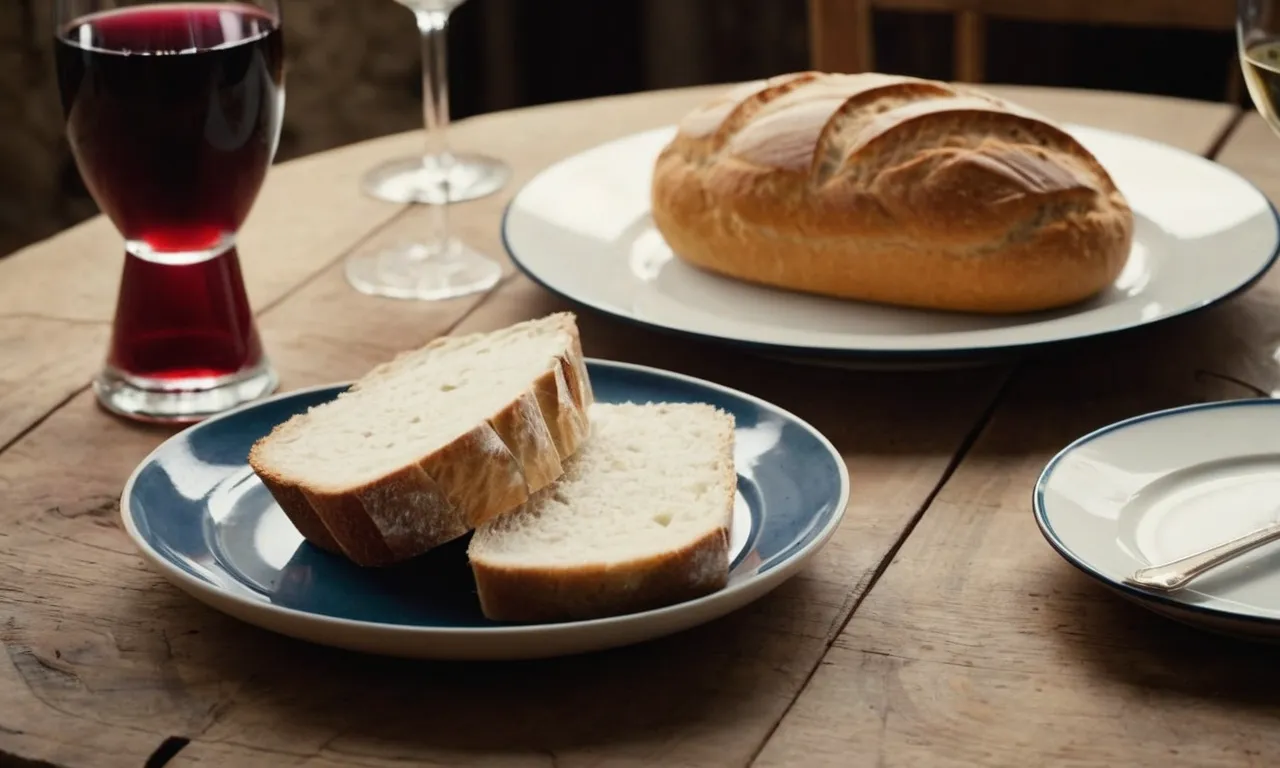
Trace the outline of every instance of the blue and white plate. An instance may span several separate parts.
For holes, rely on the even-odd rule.
[[[620,363],[590,360],[587,365],[598,402],[708,402],[733,414],[736,419],[737,500],[731,534],[731,577],[726,589],[698,599],[658,609],[604,619],[540,625],[499,624],[482,616],[465,552],[465,537],[399,566],[383,570],[363,569],[305,543],[245,461],[251,444],[288,417],[336,396],[347,385],[334,385],[293,392],[256,402],[196,425],[170,438],[142,462],[125,486],[120,510],[126,530],[149,563],[180,589],[223,612],[266,629],[326,645],[379,654],[426,658],[506,659],[546,657],[615,647],[665,635],[716,619],[760,597],[791,576],[828,541],[843,516],[849,493],[848,475],[841,456],[822,434],[790,413],[745,393],[674,373]]]
[[[1209,307],[1248,287],[1272,266],[1280,246],[1280,230],[1272,204],[1259,190],[1228,168],[1191,153],[1145,138],[1071,124],[1064,127],[1100,159],[1135,211],[1135,239],[1128,265],[1112,286],[1092,300],[1070,308],[1011,316],[989,316],[899,308],[815,296],[753,285],[693,268],[676,258],[651,221],[649,193],[655,157],[675,132],[669,127],[631,135],[559,161],[525,184],[509,205],[501,228],[506,248],[521,270],[548,290],[582,306],[658,330],[743,346],[773,356],[851,367],[932,367],[983,362],[1012,353],[1096,337],[1149,325]]]
[[[1165,594],[1130,585],[1124,581],[1138,569],[1175,560],[1232,539],[1280,518],[1280,400],[1253,399],[1192,405],[1134,417],[1081,437],[1049,462],[1033,493],[1036,522],[1054,549],[1083,572],[1143,606],[1180,621],[1214,631],[1257,638],[1280,639],[1280,543],[1267,545],[1209,572],[1177,592]]]

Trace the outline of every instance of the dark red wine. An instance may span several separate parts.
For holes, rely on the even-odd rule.
[[[253,204],[275,151],[282,117],[282,38],[275,19],[253,6],[234,3],[167,3],[106,12],[81,19],[64,29],[57,42],[59,80],[70,143],[86,183],[97,202],[128,240],[140,241],[157,252],[208,250],[239,229]]]
[[[231,375],[256,365],[262,359],[262,348],[245,294],[237,252],[233,248],[213,258],[186,265],[167,265],[126,254],[108,362],[114,369],[132,376],[178,382],[191,379],[214,378]]]
[[[83,17],[62,28],[56,41],[58,76],[70,144],[88,190],[127,240],[127,254],[110,363],[126,374],[164,378],[229,375],[255,363],[261,355],[232,244],[258,193],[276,150],[283,113],[283,42],[277,18],[253,5],[228,2],[187,2],[137,6]]]

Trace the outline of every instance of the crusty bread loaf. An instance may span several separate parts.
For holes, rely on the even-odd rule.
[[[515,511],[489,521],[477,529],[469,545],[469,556],[484,614],[493,620],[528,622],[586,619],[649,609],[697,597],[722,588],[727,583],[729,559],[728,544],[736,491],[733,417],[707,404],[594,404],[591,410],[592,436],[568,463],[563,477]]]
[[[844,75],[804,72],[739,86],[687,116],[656,161],[651,189],[654,223],[676,255],[692,265],[744,281],[824,295],[913,307],[989,313],[1009,313],[1065,306],[1094,296],[1117,278],[1131,250],[1133,217],[1127,202],[1097,160],[1071,136],[1042,117],[969,87],[875,73]]]
[[[365,566],[381,566],[407,559],[464,534],[493,517],[516,508],[563,473],[563,462],[575,453],[590,432],[586,412],[593,399],[573,314],[560,313],[493,332],[442,338],[375,368],[339,397],[283,422],[251,448],[249,463],[301,534],[311,543]]]

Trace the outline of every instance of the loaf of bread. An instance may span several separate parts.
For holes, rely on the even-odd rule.
[[[1044,118],[970,87],[875,73],[844,75],[804,72],[739,86],[687,116],[656,161],[651,191],[653,221],[675,254],[689,264],[742,281],[828,296],[902,306],[986,313],[1011,313],[1063,307],[1092,297],[1114,282],[1129,257],[1134,221],[1129,205],[1095,157],[1066,132]]]
[[[591,410],[592,436],[567,464],[564,476],[514,512],[483,523],[473,535],[468,552],[484,614],[495,621],[540,622],[594,618],[654,608],[698,597],[724,587],[729,574],[729,540],[736,490],[733,416],[706,404],[594,404]]]
[[[574,316],[560,313],[493,332],[442,338],[375,368],[338,397],[284,422],[252,447],[248,462],[288,517],[308,542],[365,566],[381,566],[411,558],[466,533],[490,519],[517,507],[561,476],[564,464],[590,435],[587,412],[594,396],[584,363]]]

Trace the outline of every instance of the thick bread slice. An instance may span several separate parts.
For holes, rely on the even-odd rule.
[[[375,368],[340,396],[278,426],[252,447],[248,462],[302,535],[311,543],[365,566],[381,566],[408,559],[464,534],[493,517],[513,509],[563,474],[563,461],[576,452],[590,431],[586,411],[592,400],[574,315],[562,312],[493,332],[442,338]]]
[[[591,407],[592,437],[566,465],[564,476],[515,511],[479,526],[469,545],[469,556],[484,614],[492,620],[527,622],[584,619],[637,611],[678,602],[718,590],[728,582],[729,537],[736,492],[733,417],[706,404],[596,404]]]

